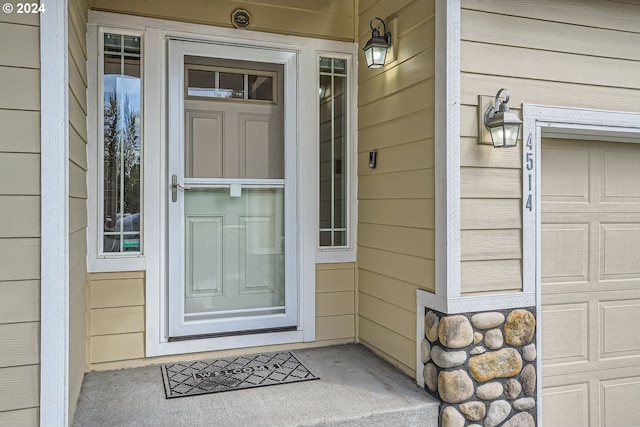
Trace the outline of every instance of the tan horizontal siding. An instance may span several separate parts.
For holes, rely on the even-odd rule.
[[[0,91],[3,95],[0,99],[0,109],[25,110],[36,111],[40,109],[40,71],[36,69],[16,68],[12,67],[0,66]]]
[[[247,10],[252,15],[251,30],[349,41],[354,41],[354,2],[350,0],[328,0],[316,5],[312,2],[301,0],[281,0],[269,2],[257,0],[248,1],[230,0],[217,1],[214,8],[208,0],[191,0],[187,2],[178,0],[157,0],[152,3],[144,2],[115,2],[108,0],[93,0],[92,9],[142,16],[226,27],[232,27],[231,15],[234,10],[240,8]]]
[[[461,16],[461,179],[461,256],[462,293],[499,292],[521,289],[521,222],[522,199],[521,155],[522,143],[516,150],[497,150],[476,144],[478,129],[478,95],[494,96],[499,88],[506,87],[510,90],[512,111],[521,114],[521,103],[604,109],[637,111],[640,104],[640,82],[637,77],[640,64],[640,9],[623,3],[598,0],[589,2],[513,1],[486,2],[475,0],[463,0]]]
[[[366,318],[360,317],[359,329],[360,341],[365,345],[369,346],[384,357],[387,355],[392,359],[386,359],[391,362],[398,365],[399,368],[413,376],[415,376],[415,358],[415,339],[409,339]]]
[[[0,140],[0,152],[8,153],[10,152],[15,153],[19,152],[28,153],[40,153],[40,113],[36,111],[4,110],[0,109],[0,128],[3,129],[3,134]]]
[[[0,127],[2,134],[0,142],[0,256],[2,263],[0,270],[0,426],[38,426],[40,342],[40,205],[40,39],[38,14],[19,14],[15,12],[0,14],[0,113]]]
[[[95,280],[91,274],[90,284],[91,288],[91,308],[107,308],[114,307],[143,306],[145,301],[144,294],[144,278],[138,278],[103,279]]]
[[[40,321],[40,283],[36,280],[25,280],[23,281],[0,281],[0,324]]]
[[[363,200],[359,201],[359,223],[365,223],[378,224],[398,226],[433,229],[435,225],[434,203],[434,199],[416,199],[412,200],[402,199],[397,200]]]
[[[355,341],[355,265],[351,263],[343,263],[339,264],[318,264],[316,268],[316,341],[322,341],[340,339],[350,339]]]
[[[0,336],[3,340],[3,344],[0,347],[0,366],[5,367],[28,365],[34,365],[39,363],[39,344],[40,340],[39,329],[39,322],[27,322],[21,323],[0,324]]]
[[[145,321],[144,315],[145,291],[145,285],[144,272],[124,272],[120,273],[95,273],[89,274],[89,298],[88,309],[89,324],[87,325],[89,340],[88,344],[89,352],[87,356],[90,364],[119,361],[144,358],[144,343]]]
[[[362,47],[370,37],[369,21],[376,16],[385,19],[389,30],[393,27],[396,50],[383,68],[371,70],[362,62],[359,67],[359,141],[358,296],[359,340],[407,372],[411,372],[415,357],[415,291],[419,288],[433,291],[435,287],[435,164],[434,160],[435,110],[435,1],[404,0],[397,2],[380,1],[359,3],[359,42]],[[378,150],[378,168],[368,168],[368,155],[371,150]]]
[[[372,320],[382,326],[399,334],[411,340],[415,340],[416,326],[416,322],[415,305],[413,310],[409,310],[390,303],[382,299],[377,298],[361,292],[359,296],[359,316]]]
[[[359,245],[375,249],[388,250],[393,252],[431,259],[435,259],[434,247],[431,243],[435,238],[435,230],[423,228],[414,228],[374,224],[360,223],[358,227],[358,239]]]
[[[0,157],[0,195],[40,195],[40,158],[39,154],[33,153],[2,153]]]
[[[91,337],[91,362],[96,363],[111,361],[117,361],[131,359],[135,359],[144,357],[144,333],[129,333],[125,334],[98,336]]]
[[[86,259],[87,249],[87,237],[86,232],[88,223],[87,204],[87,156],[86,143],[88,139],[87,120],[87,57],[86,34],[87,23],[86,16],[87,0],[69,0],[68,5],[68,85],[69,125],[69,255],[70,308],[69,319],[70,325],[69,340],[69,414],[73,417],[87,362],[87,309],[88,299]]]
[[[434,119],[434,108],[428,108],[402,117],[366,128],[360,128],[358,132],[358,148],[359,152],[367,152],[374,149],[391,148],[398,147],[402,144],[412,142],[419,141],[433,146],[433,140],[423,140],[433,138],[435,130],[433,117]],[[421,167],[429,167],[433,165],[429,163],[431,156],[427,155],[422,158]],[[362,173],[362,167],[359,167],[359,173]],[[383,167],[383,162],[380,162],[380,167]],[[362,164],[366,166],[368,161]]]
[[[521,259],[521,246],[522,242],[520,229],[493,229],[489,230],[461,230],[461,261],[500,259]]]
[[[520,259],[514,260],[496,260],[474,261],[465,261],[461,262],[461,283],[462,293],[466,294],[482,292],[495,292],[518,291],[522,290],[522,264]]]
[[[8,239],[0,239],[0,257],[3,261],[3,266],[0,270],[0,281],[12,281],[40,279],[40,239],[36,238],[24,238]]]
[[[12,367],[0,368],[0,412],[35,407],[39,405],[39,377],[40,373],[38,364]]]
[[[39,425],[39,408],[29,408],[27,409],[15,410],[3,412],[0,412],[0,427],[33,427]]]
[[[0,32],[3,36],[0,39],[0,52],[3,52],[0,56],[0,66],[8,66],[26,68],[39,68],[40,64],[39,49],[39,28],[35,26],[20,25],[0,22]]]
[[[13,237],[40,237],[40,196],[3,196],[0,205],[0,218],[3,218],[0,222],[0,238]]]
[[[542,21],[556,22],[586,27],[610,29],[638,33],[640,28],[640,19],[637,13],[637,5],[614,1],[560,2],[553,0],[538,0],[534,2],[523,0],[507,0],[488,2],[484,0],[462,0],[462,9],[478,10],[502,15],[526,17]]]
[[[435,194],[434,169],[417,170],[387,173],[387,174],[364,175],[359,178],[359,196],[360,200],[371,199],[417,199],[434,198]]]
[[[370,175],[392,173],[397,172],[419,170],[423,168],[433,169],[434,165],[432,162],[433,158],[430,154],[434,150],[433,139],[425,139],[406,143],[398,144],[388,147],[384,147],[378,148],[378,156],[385,159],[383,163],[377,165],[376,169],[368,169],[369,151],[361,151],[358,155],[358,160],[360,180]],[[362,150],[363,147],[358,147]]]

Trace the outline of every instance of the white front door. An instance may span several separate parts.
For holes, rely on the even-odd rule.
[[[296,269],[295,134],[287,136],[285,130],[293,116],[285,116],[285,99],[291,99],[292,86],[285,83],[295,68],[295,53],[188,41],[170,40],[169,45],[169,144],[168,152],[169,212],[169,336],[226,335],[289,329],[295,329],[298,324]]]

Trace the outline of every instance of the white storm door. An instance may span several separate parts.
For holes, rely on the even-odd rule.
[[[168,274],[169,338],[204,335],[226,335],[294,329],[298,326],[298,303],[296,222],[295,53],[181,40],[169,40],[169,74],[168,215]]]

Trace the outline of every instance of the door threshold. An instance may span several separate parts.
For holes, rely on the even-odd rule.
[[[169,337],[167,341],[172,342],[213,338],[246,335],[273,333],[296,331],[298,326],[290,326],[288,327],[283,327],[260,329],[256,329],[236,331],[224,332],[208,334],[203,334],[186,336],[174,337]]]

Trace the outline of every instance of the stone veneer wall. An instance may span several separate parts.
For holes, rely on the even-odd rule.
[[[423,374],[427,391],[442,402],[440,408],[440,427],[536,427],[536,377],[535,308],[529,308],[454,315],[447,315],[427,309],[424,320],[425,336],[421,343],[421,355],[424,366]]]

